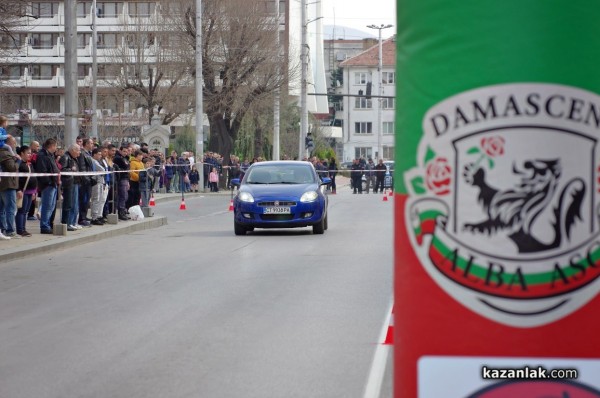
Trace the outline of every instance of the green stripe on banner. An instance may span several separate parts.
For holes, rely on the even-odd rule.
[[[551,271],[538,273],[522,274],[527,285],[540,285],[550,283],[556,279],[554,268],[554,264],[551,264]],[[489,269],[473,262],[469,271],[469,275],[485,280]],[[453,251],[447,247],[434,235],[432,243],[436,250],[446,258],[451,258]],[[559,265],[564,274],[568,278],[582,271],[569,265]],[[457,255],[457,268],[461,270],[465,269],[469,261]],[[502,274],[502,278],[505,283],[509,283],[516,274],[506,272]],[[595,263],[600,260],[600,246],[591,255],[592,262]],[[586,258],[584,258],[576,263],[586,269],[590,267]]]
[[[419,218],[421,222],[431,219],[434,220],[439,216],[445,214],[440,211],[436,210],[428,210],[421,213],[419,213]]]

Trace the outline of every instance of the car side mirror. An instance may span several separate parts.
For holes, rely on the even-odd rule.
[[[232,178],[230,182],[232,186],[234,186],[239,187],[240,185],[240,179],[238,178]]]
[[[331,178],[327,177],[322,177],[322,179],[320,180],[322,180],[320,185],[330,185],[332,182]]]

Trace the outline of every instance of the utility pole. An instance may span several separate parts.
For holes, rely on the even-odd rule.
[[[99,138],[98,132],[97,105],[97,73],[98,69],[97,58],[97,28],[96,23],[97,11],[97,7],[96,0],[93,0],[92,3],[92,129],[91,136],[94,137]]]
[[[382,30],[394,26],[390,24],[386,25],[382,24],[379,26],[373,25],[369,25],[366,27],[373,29],[377,29],[379,32],[379,40],[378,63],[378,97],[377,102],[378,106],[377,123],[377,140],[378,144],[377,149],[377,159],[383,159],[383,146],[382,141],[383,137],[382,124],[382,110],[383,106],[382,91],[382,47]]]
[[[302,160],[303,156],[305,152],[304,143],[308,128],[307,92],[307,77],[308,61],[307,50],[308,46],[307,41],[307,7],[306,0],[301,0],[301,26],[302,30],[301,39],[301,96],[300,100],[301,104],[301,114],[299,138],[299,147],[298,160]]]
[[[78,123],[79,110],[78,101],[78,82],[77,59],[77,33],[76,10],[76,0],[66,0],[64,4],[65,8],[65,29],[64,36],[65,56],[65,68],[64,72],[65,88],[65,133],[63,146],[67,146],[74,143],[79,132]]]
[[[203,122],[204,117],[203,106],[203,89],[202,66],[202,0],[196,0],[196,14],[195,18],[196,22],[196,74],[195,78],[196,100],[196,110],[195,120],[196,130],[196,160],[202,162],[204,158],[204,145]],[[205,181],[204,183],[204,174],[201,168],[199,175],[199,184],[202,188],[204,192]]]
[[[277,87],[274,94],[274,104],[273,149],[273,160],[280,160],[280,88]],[[277,64],[276,66],[278,71],[277,75],[280,76],[280,64],[281,60],[280,51],[280,25],[279,18],[280,20],[279,0],[275,0],[276,37],[276,42],[277,56],[276,60]]]

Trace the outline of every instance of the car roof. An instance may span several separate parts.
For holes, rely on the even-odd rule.
[[[305,161],[291,161],[285,160],[287,161],[265,161],[259,162],[252,164],[252,167],[273,166],[276,165],[286,166],[287,165],[303,165],[307,167],[313,167],[312,163]]]

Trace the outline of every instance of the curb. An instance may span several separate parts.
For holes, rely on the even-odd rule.
[[[71,247],[76,244],[83,244],[96,241],[110,237],[123,235],[139,231],[156,228],[167,225],[167,217],[154,217],[138,222],[133,222],[126,224],[122,224],[100,232],[95,232],[92,227],[89,232],[85,231],[80,235],[74,236],[60,237],[44,242],[20,246],[14,249],[8,249],[0,254],[0,263],[24,258],[40,254],[46,254],[50,252]]]

